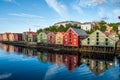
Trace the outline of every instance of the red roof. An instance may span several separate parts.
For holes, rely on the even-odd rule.
[[[22,32],[27,34],[31,34],[35,36],[38,34],[35,32]]]

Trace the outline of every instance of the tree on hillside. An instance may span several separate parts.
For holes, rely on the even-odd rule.
[[[37,32],[38,34],[44,30],[42,29],[38,29]]]
[[[100,30],[104,32],[106,30],[106,26],[104,25],[105,26],[101,26]]]
[[[99,22],[100,26],[106,24],[108,24],[103,20]]]

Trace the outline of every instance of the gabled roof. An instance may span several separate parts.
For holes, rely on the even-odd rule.
[[[28,34],[33,34],[31,35],[36,36],[38,34],[35,32],[29,31],[31,32],[22,32]]]
[[[75,28],[70,28],[72,29],[80,36],[88,36],[86,32],[84,30]]]

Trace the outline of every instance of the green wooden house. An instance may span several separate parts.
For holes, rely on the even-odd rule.
[[[86,39],[82,40],[81,44],[82,42],[82,45],[87,46],[106,46],[115,47],[115,45],[116,41],[106,36],[106,34],[105,34],[99,30],[96,30],[96,31],[89,35]]]
[[[40,32],[37,36],[37,42],[40,43],[48,43],[48,39],[47,34],[46,32]]]

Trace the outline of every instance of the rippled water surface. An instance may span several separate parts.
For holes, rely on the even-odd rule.
[[[77,54],[73,52],[69,53],[63,52],[55,52],[41,51],[23,48],[11,46],[0,44],[0,80],[120,80],[120,63],[119,65],[120,60],[114,57],[114,55],[109,55],[93,53],[77,53]]]

